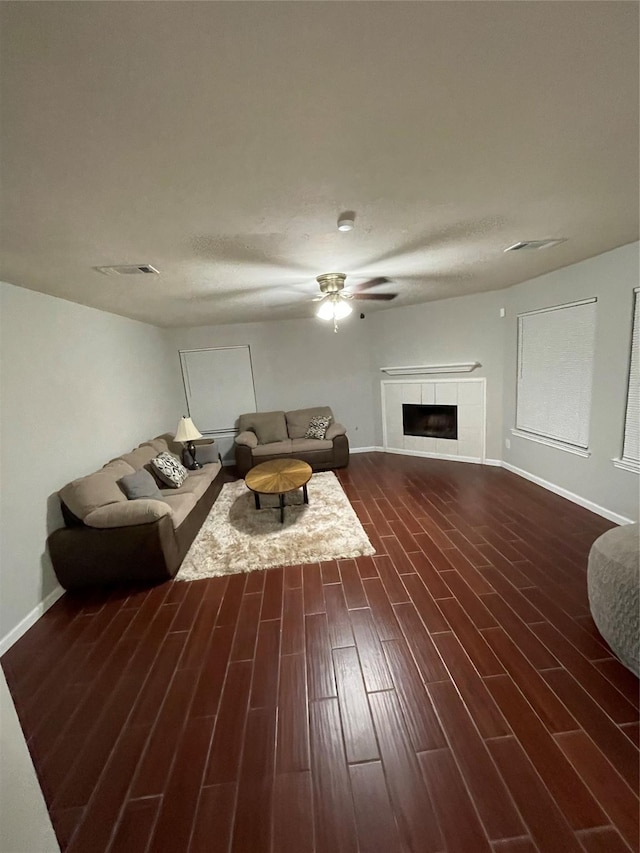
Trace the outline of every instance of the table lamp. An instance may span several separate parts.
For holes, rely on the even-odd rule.
[[[175,435],[175,441],[185,445],[185,455],[190,457],[190,463],[186,464],[188,460],[185,458],[186,467],[190,470],[196,470],[203,467],[196,459],[196,450],[193,441],[203,437],[193,423],[190,417],[183,416],[180,420]]]

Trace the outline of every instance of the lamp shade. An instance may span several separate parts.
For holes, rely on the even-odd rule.
[[[182,417],[179,422],[175,435],[175,441],[177,442],[184,443],[202,438],[202,434],[198,430],[193,423],[190,417]]]

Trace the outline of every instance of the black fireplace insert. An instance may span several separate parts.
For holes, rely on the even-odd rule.
[[[457,439],[457,405],[432,405],[402,404],[403,416],[403,431],[405,435],[441,438],[442,439]]]

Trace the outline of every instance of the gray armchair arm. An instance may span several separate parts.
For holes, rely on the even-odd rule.
[[[235,444],[240,445],[244,445],[254,449],[258,444],[258,439],[255,433],[251,431],[245,431],[238,434],[235,438]]]
[[[339,435],[346,435],[346,427],[339,423],[331,423],[326,432],[325,437],[328,440],[332,440]]]

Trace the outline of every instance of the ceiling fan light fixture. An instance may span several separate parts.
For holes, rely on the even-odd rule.
[[[331,293],[321,300],[316,311],[316,316],[320,319],[337,321],[345,318],[351,314],[353,309],[349,302],[341,297],[338,293]]]
[[[334,307],[334,318],[337,320],[343,319],[350,315],[353,309],[349,303],[339,296],[338,299],[334,301],[333,305]]]

